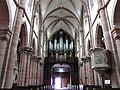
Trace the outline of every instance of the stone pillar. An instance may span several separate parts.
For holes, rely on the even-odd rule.
[[[26,47],[21,47],[19,48],[20,58],[19,70],[18,75],[18,80],[17,85],[20,86],[28,86],[28,85],[29,81],[28,83],[29,78],[30,66],[30,56],[32,53],[32,48]]]
[[[87,59],[85,58],[81,58],[81,59],[83,63],[84,75],[83,79],[84,77],[84,85],[87,85],[87,81],[86,72],[87,74],[86,69],[86,63]]]
[[[40,74],[41,76],[40,69],[40,63],[41,57],[35,56],[34,55],[31,59],[31,64],[30,62],[31,66],[30,64],[31,68],[30,67],[31,70],[30,72],[29,85],[40,85]]]
[[[41,38],[42,34],[42,30],[39,30],[39,34],[38,43],[38,55],[41,56],[41,49],[42,45],[41,42],[42,36]]]
[[[30,67],[31,65],[30,70],[30,76],[29,81],[29,85],[34,85],[34,70],[35,72],[34,68],[35,64],[34,57],[32,57],[31,60]]]
[[[4,27],[6,28],[0,28],[0,88],[1,88],[4,74],[3,71],[4,73],[3,68],[4,70],[4,65],[2,64],[6,63],[6,59],[8,58],[6,58],[8,53],[7,52],[9,51],[7,51],[10,37],[11,33],[11,32],[8,28]]]
[[[44,76],[43,78],[44,72],[44,63],[41,59],[40,64],[40,85],[43,85],[43,80]]]
[[[85,55],[85,47],[84,34],[84,30],[80,30],[80,32],[79,32],[81,37],[80,37],[82,48],[82,59]]]
[[[91,67],[92,67],[91,64],[91,58],[90,57],[86,57],[81,59],[83,63],[83,68],[82,66],[83,70],[83,74],[84,73],[82,78],[84,78],[83,81],[84,79],[84,84],[87,85],[94,85],[94,81],[93,77],[94,79],[93,71]]]
[[[36,68],[37,62],[36,64],[37,60],[36,62],[36,57],[32,57],[31,61],[32,59],[31,63],[32,61],[31,65],[32,63],[32,75],[31,79],[32,77],[32,82],[31,83],[32,85],[36,85],[36,76],[37,70],[36,72],[37,66]]]
[[[83,78],[82,80],[83,76],[83,68],[82,70],[83,66],[83,62],[79,62],[79,82],[82,86],[83,82]]]
[[[43,27],[43,31],[42,36],[43,38],[42,47],[43,45],[42,50],[41,58],[40,65],[41,63],[40,68],[40,74],[41,72],[40,77],[40,85],[43,85],[43,80],[44,68],[43,69],[44,65],[44,60],[45,54],[44,50],[45,40],[46,37],[45,36],[46,31],[45,33],[44,29]]]
[[[33,65],[34,67],[33,62],[33,57],[31,57],[30,62],[30,69],[29,82],[30,87],[32,85],[33,77],[32,79],[33,75],[32,72],[33,74]]]
[[[41,76],[40,67],[40,63],[41,57],[37,57],[37,85],[40,85],[40,77],[41,79],[40,74]]]
[[[15,25],[12,37],[11,48],[10,49],[9,60],[7,64],[8,64],[6,68],[7,70],[6,69],[5,81],[3,85],[3,88],[11,88],[13,83],[13,77],[12,79],[13,75],[13,72],[15,65],[16,58],[17,48],[19,37],[21,26],[23,15],[24,13],[22,12],[24,12],[22,8],[18,8],[18,12],[16,16],[17,16],[16,19]],[[24,9],[26,1],[26,0],[20,0],[20,4]]]
[[[116,63],[116,76],[115,75],[113,79],[114,81],[118,80],[118,84],[119,86],[117,86],[117,84],[113,86],[117,86],[117,87],[120,87],[120,28],[119,27],[115,27],[114,30],[112,31],[113,38],[115,42],[116,48],[115,48],[115,51],[117,51],[117,53],[116,53],[116,59],[115,59],[115,63]],[[115,68],[115,67],[114,68]],[[117,77],[116,77],[117,76]]]
[[[86,84],[90,85],[94,85],[94,84],[93,81],[94,83],[93,75],[93,71],[91,67],[92,67],[91,62],[91,58],[90,57],[86,57],[86,73],[87,81],[88,83]]]
[[[99,74],[98,76],[97,72],[93,71],[94,75],[94,83],[95,85],[99,85]]]
[[[90,57],[87,57],[89,65],[89,81],[91,82],[88,82],[92,85],[95,85],[94,80],[94,71],[92,70],[91,59]]]
[[[111,41],[110,38],[109,29],[106,16],[105,9],[101,9],[100,12],[100,17],[103,31],[103,33],[105,40],[106,49],[111,51],[112,47]],[[99,9],[103,7],[103,3],[102,0],[96,0],[98,5],[98,9]]]

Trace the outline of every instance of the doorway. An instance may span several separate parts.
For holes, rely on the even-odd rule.
[[[56,64],[54,65],[53,66],[51,72],[51,82],[52,88],[57,89],[66,89],[70,87],[71,83],[71,79],[70,75],[71,77],[70,73],[71,69],[70,71],[70,66],[66,64]]]

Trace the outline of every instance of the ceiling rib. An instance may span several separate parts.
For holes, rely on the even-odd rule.
[[[50,12],[45,16],[44,20],[45,22],[46,18],[54,12],[61,9],[67,11],[73,15],[79,23],[80,23],[80,22],[77,16],[70,10],[66,8],[62,7],[63,8],[59,7]]]
[[[81,15],[80,16],[81,9],[81,5],[80,7],[81,3],[80,0],[79,1],[75,0],[39,0],[41,1],[40,5],[41,3],[40,7],[41,5],[41,12],[43,16],[41,17],[42,21],[43,26],[44,25],[46,33],[47,31],[48,33],[48,37],[49,39],[51,35],[55,32],[56,32],[61,29],[65,29],[64,31],[68,32],[71,36],[72,34],[72,37],[75,37],[76,30],[77,32],[79,31],[78,28],[79,28],[81,24],[80,25],[81,21],[80,17]]]

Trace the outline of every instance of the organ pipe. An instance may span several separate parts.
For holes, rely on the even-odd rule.
[[[66,50],[68,50],[68,39],[66,37]]]
[[[49,41],[49,49],[52,50],[53,50],[53,45],[51,41]]]
[[[63,37],[60,37],[60,50],[63,50]]]
[[[57,50],[57,39],[55,37],[54,42],[54,50]]]

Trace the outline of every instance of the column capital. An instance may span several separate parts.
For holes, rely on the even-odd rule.
[[[78,65],[82,67],[83,66],[83,62],[79,62]]]
[[[33,56],[32,55],[31,60],[36,61],[40,61],[41,59],[41,57],[39,56]]]
[[[18,50],[21,54],[22,53],[24,52],[25,53],[32,54],[33,50],[31,47],[26,47],[28,46],[25,47],[24,45],[23,47],[19,47]]]
[[[89,62],[91,59],[91,57],[85,57],[81,58],[81,61],[85,63],[85,62]]]
[[[0,27],[0,39],[3,40],[9,41],[9,39],[12,33],[9,29],[8,27]]]
[[[120,39],[120,28],[114,28],[116,29],[112,30],[112,32],[111,32],[114,39],[117,40],[115,39]]]

